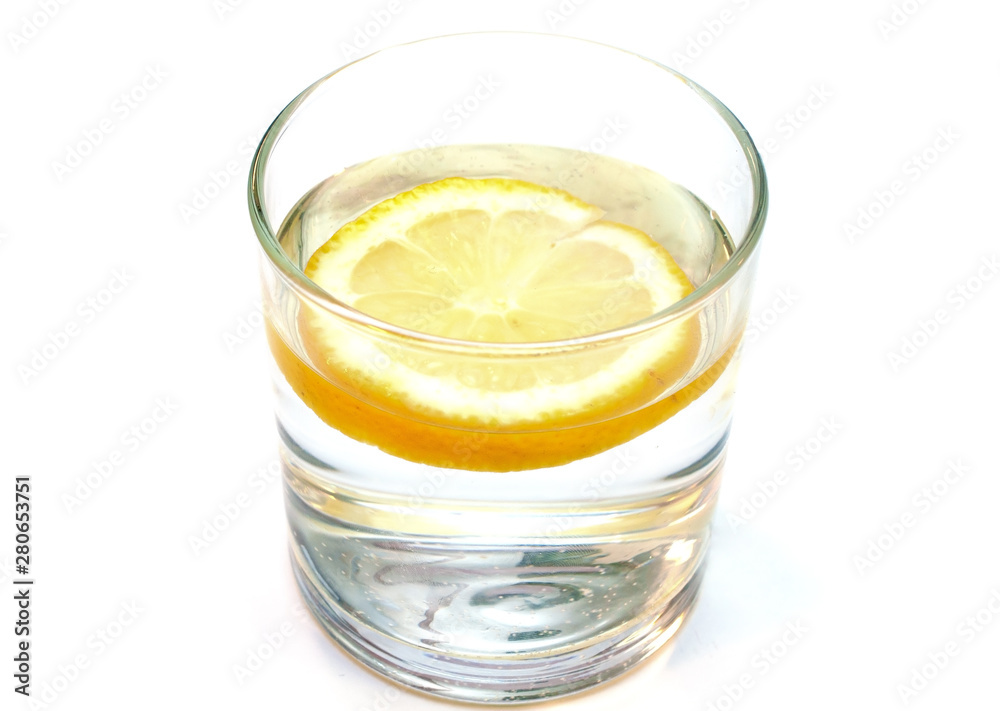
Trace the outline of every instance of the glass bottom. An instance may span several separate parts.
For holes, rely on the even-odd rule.
[[[292,558],[295,575],[308,608],[333,639],[348,653],[371,669],[397,682],[422,692],[457,701],[486,704],[514,704],[546,700],[585,690],[619,676],[655,652],[672,639],[682,626],[696,602],[702,578],[701,567],[657,614],[589,647],[545,654],[462,657],[442,655],[407,644],[359,623],[324,593],[322,583],[297,554],[293,545]]]

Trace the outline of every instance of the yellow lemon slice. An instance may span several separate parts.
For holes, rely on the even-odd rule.
[[[311,258],[304,273],[338,300],[383,321],[426,334],[484,344],[479,350],[433,348],[389,334],[377,337],[307,305],[299,316],[299,333],[311,364],[302,361],[272,330],[268,333],[279,367],[297,393],[323,420],[352,437],[407,459],[437,466],[500,471],[553,466],[603,451],[657,425],[707,389],[726,365],[722,360],[686,387],[664,398],[690,373],[700,348],[700,330],[696,319],[682,320],[595,347],[571,347],[531,356],[500,352],[502,344],[559,341],[635,323],[677,302],[694,289],[684,273],[662,246],[637,229],[600,219],[603,212],[565,192],[518,180],[449,178],[417,187],[379,204],[339,230]]]

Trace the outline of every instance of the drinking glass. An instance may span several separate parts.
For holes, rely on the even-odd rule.
[[[308,608],[345,651],[384,676],[431,694],[471,702],[523,702],[573,693],[621,674],[671,640],[690,613],[700,586],[732,413],[734,384],[768,197],[760,157],[744,127],[720,101],[676,71],[624,50],[566,37],[513,33],[483,33],[435,38],[386,49],[341,68],[308,87],[283,110],[265,134],[253,160],[249,185],[250,215],[260,243],[263,302],[271,351],[293,568]],[[671,254],[695,288],[678,302],[636,322],[604,327],[638,292],[624,288],[583,318],[575,335],[554,342],[498,343],[455,340],[387,323],[351,307],[304,275],[309,258],[339,229],[378,203],[418,185],[452,176],[515,178],[566,191],[605,210],[608,218],[645,231]],[[560,421],[511,426],[503,415],[526,390],[511,382],[529,371],[572,380],[622,366],[629,354],[654,353],[684,333],[689,352],[640,368],[633,379]],[[471,423],[438,415],[386,385],[404,379],[430,389],[447,377],[475,387],[477,407],[497,417]],[[318,318],[328,335],[319,343],[306,325]],[[349,353],[353,367],[340,367],[338,358]]]

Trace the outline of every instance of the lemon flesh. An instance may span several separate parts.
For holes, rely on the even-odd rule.
[[[339,300],[378,319],[416,331],[457,340],[499,344],[558,341],[631,324],[655,314],[690,293],[693,286],[668,253],[645,233],[627,226],[600,220],[603,212],[565,192],[518,180],[450,178],[420,186],[379,204],[341,229],[310,258],[305,274]],[[384,345],[379,348],[388,364],[376,374],[384,394],[461,426],[479,422],[497,426],[544,421],[597,407],[637,388],[653,368],[663,371],[665,360],[679,366],[689,363],[697,340],[690,323],[661,327],[654,336],[550,358],[520,359],[430,356],[422,350]],[[304,326],[319,346],[323,363],[341,371],[361,372],[372,359],[372,342],[348,334],[327,316],[313,313]],[[670,367],[674,379],[684,367]]]
[[[457,349],[384,330],[363,328],[303,302],[297,325],[305,357],[290,348],[273,327],[267,333],[279,367],[294,390],[321,419],[349,436],[406,459],[442,467],[503,471],[555,466],[608,449],[656,426],[698,397],[720,376],[733,352],[692,379],[702,337],[697,317],[660,324],[628,337],[608,337],[586,347],[569,340],[643,321],[689,294],[694,287],[667,251],[648,235],[629,226],[602,220],[603,211],[560,190],[511,179],[450,178],[419,186],[380,203],[340,229],[312,255],[304,273],[339,301],[378,320],[413,331],[466,343]],[[504,344],[541,344],[531,356],[513,352]],[[558,349],[543,346],[554,341],[563,342]]]

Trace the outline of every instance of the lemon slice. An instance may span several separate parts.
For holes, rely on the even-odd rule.
[[[392,334],[375,335],[307,305],[300,313],[299,332],[312,367],[300,360],[272,331],[270,340],[280,368],[301,397],[319,416],[348,435],[408,459],[443,466],[501,471],[554,465],[602,451],[658,424],[703,392],[707,384],[677,388],[689,376],[700,347],[698,321],[683,320],[591,347],[564,347],[544,356],[497,354],[498,344],[559,341],[639,322],[685,297],[694,287],[664,248],[640,230],[600,219],[604,211],[560,190],[511,179],[450,178],[419,186],[379,204],[339,230],[311,258],[304,273],[335,298],[382,321],[435,336],[482,343],[482,355],[462,349],[431,348]]]

